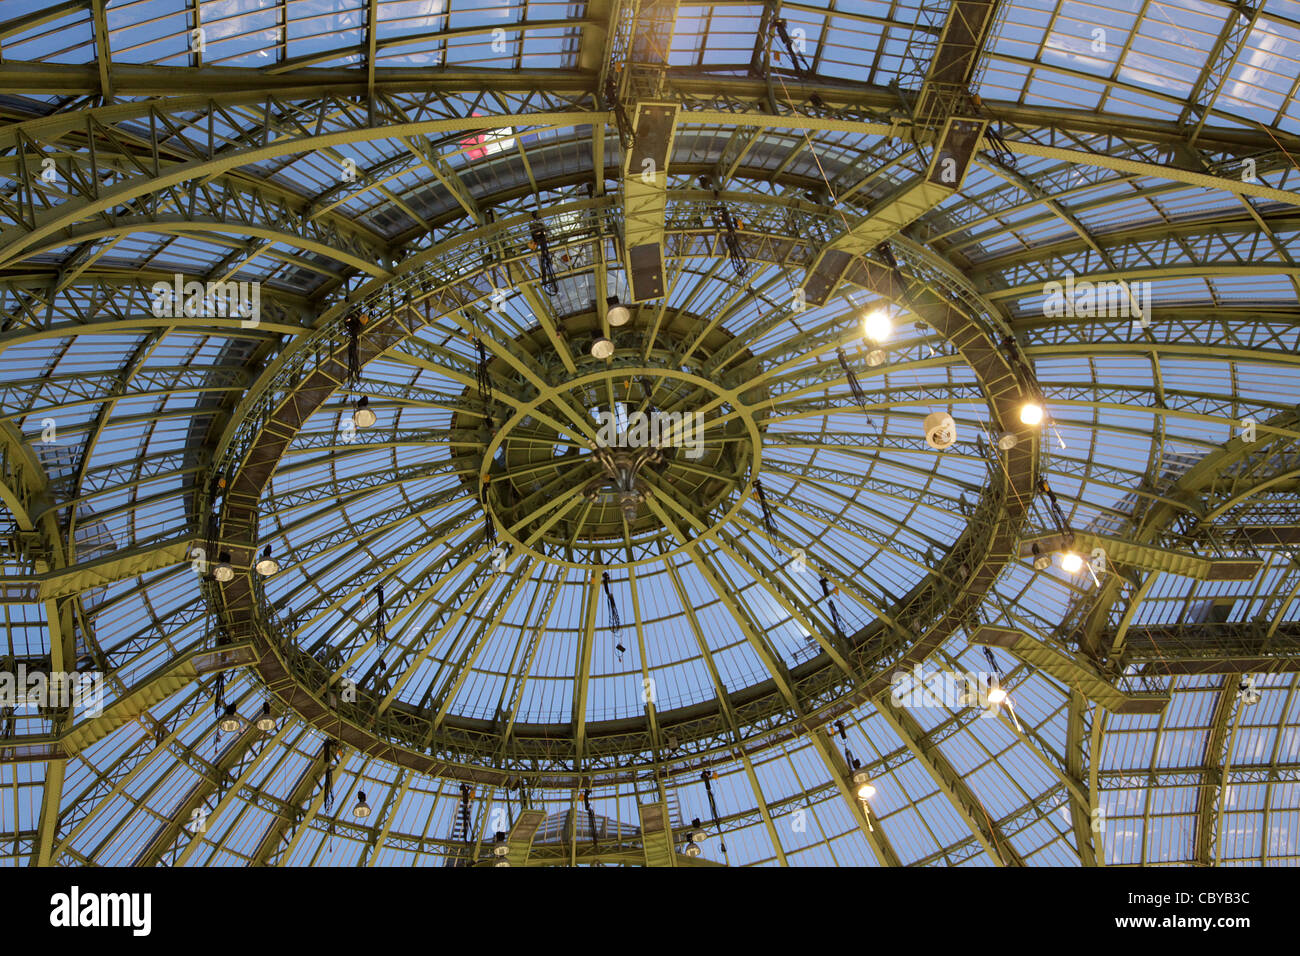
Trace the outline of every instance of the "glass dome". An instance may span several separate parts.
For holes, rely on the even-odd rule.
[[[0,860],[11,865],[957,865],[1276,864],[1300,859],[1300,484],[1300,229],[1300,3],[1270,0],[1250,9],[1214,2],[705,4],[424,0],[133,0],[53,5],[10,0],[2,11],[0,264],[5,644],[0,653]],[[20,689],[21,677],[77,673],[87,683],[53,703]]]

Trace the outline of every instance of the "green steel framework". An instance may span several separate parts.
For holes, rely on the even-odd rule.
[[[150,753],[173,750],[200,778],[174,819],[161,821],[136,863],[186,862],[198,843],[179,844],[187,811],[216,794],[218,813],[240,798],[277,818],[249,859],[283,860],[320,810],[321,759],[311,761],[286,802],[248,784],[258,762],[283,758],[249,731],[212,762],[175,743],[182,728],[200,719],[208,694],[201,675],[247,663],[301,717],[372,758],[385,751],[411,772],[571,789],[584,780],[667,779],[719,758],[743,760],[758,806],[729,820],[759,819],[786,862],[751,761],[787,734],[807,735],[831,778],[786,803],[839,793],[879,863],[898,865],[884,825],[860,819],[828,721],[887,690],[887,670],[937,652],[1027,540],[1051,530],[1025,526],[1040,450],[1028,439],[1003,456],[1005,487],[978,488],[966,531],[916,593],[887,608],[863,591],[880,622],[845,641],[725,524],[706,531],[712,547],[730,553],[814,634],[823,654],[796,676],[778,661],[739,602],[727,609],[771,671],[768,692],[738,707],[719,682],[715,706],[679,716],[650,707],[638,726],[588,726],[578,704],[570,737],[553,727],[459,725],[444,705],[420,715],[362,696],[352,711],[322,703],[342,664],[295,651],[251,575],[204,589],[224,643],[142,675],[128,665],[153,641],[147,630],[108,653],[96,647],[81,592],[178,565],[204,536],[196,516],[209,510],[209,476],[226,478],[221,539],[242,569],[251,562],[265,481],[292,440],[329,442],[296,429],[343,384],[341,321],[360,302],[375,320],[364,337],[367,358],[397,349],[430,318],[473,307],[490,322],[486,269],[450,265],[490,245],[549,334],[560,328],[530,272],[526,217],[485,217],[521,194],[473,192],[437,156],[439,144],[498,128],[552,130],[589,151],[591,166],[532,183],[532,189],[571,190],[601,168],[596,195],[547,209],[554,228],[580,217],[591,257],[617,256],[623,204],[602,185],[623,175],[607,139],[619,124],[595,93],[609,67],[674,4],[591,3],[575,69],[535,71],[377,68],[373,0],[358,69],[285,62],[263,70],[115,64],[103,2],[63,3],[0,27],[0,40],[87,5],[97,27],[95,64],[0,63],[0,93],[59,93],[75,105],[40,116],[1,105],[0,172],[21,185],[0,201],[0,289],[7,317],[0,348],[120,330],[218,330],[253,346],[244,365],[95,372],[6,383],[3,500],[20,527],[10,547],[31,569],[13,581],[44,602],[53,670],[78,657],[75,633],[108,674],[120,700],[96,728],[53,714],[48,736],[0,740],[0,760],[48,762],[38,831],[14,837],[34,863],[79,859],[69,847],[100,801],[119,794],[144,764],[129,750],[71,801],[63,791],[63,763],[131,718],[154,724]],[[1300,360],[1285,342],[1295,309],[1168,307],[1152,315],[1161,335],[1012,314],[1006,304],[1084,260],[1095,278],[1281,277],[1300,290],[1300,271],[1281,238],[1300,225],[1300,192],[1265,184],[1293,166],[1300,136],[1217,125],[1209,104],[1260,12],[1234,8],[1178,122],[1115,121],[1094,113],[984,101],[978,115],[1001,124],[1009,153],[1056,164],[1021,183],[1047,219],[1065,219],[1077,237],[969,264],[970,229],[998,214],[977,204],[892,224],[903,275],[863,258],[848,280],[904,304],[934,332],[917,367],[970,364],[978,384],[944,398],[987,405],[994,420],[1010,429],[1019,403],[1039,388],[1052,409],[1140,408],[1164,418],[1236,423],[1239,398],[1165,386],[1158,376],[1162,356],[1262,361],[1294,373]],[[1081,863],[1101,863],[1087,821],[1106,773],[1093,764],[1117,698],[1134,698],[1131,664],[1185,664],[1189,673],[1224,673],[1199,775],[1195,862],[1217,862],[1223,786],[1237,774],[1297,781],[1295,765],[1231,766],[1227,754],[1240,717],[1234,674],[1297,669],[1300,633],[1286,618],[1300,581],[1283,573],[1254,622],[1134,627],[1131,618],[1162,572],[1182,573],[1188,562],[1268,552],[1271,542],[1232,516],[1255,494],[1295,503],[1299,430],[1294,408],[1279,403],[1260,424],[1260,442],[1232,441],[1173,482],[1164,478],[1157,434],[1127,523],[1108,537],[1135,554],[1056,626],[1012,609],[1007,619],[1056,656],[1028,661],[1068,687],[1068,753],[1058,753],[1030,725],[1016,732],[1061,782],[1037,804],[1067,806]],[[876,217],[881,188],[870,173],[840,198],[852,224],[815,203],[754,188],[814,189],[819,181],[746,162],[762,131],[791,132],[791,156],[834,135],[878,138],[876,161],[917,174],[946,117],[972,109],[961,96],[978,59],[943,24],[931,57],[945,75],[967,62],[956,86],[931,76],[902,111],[898,91],[828,80],[803,81],[783,100],[765,79],[693,75],[690,69],[629,70],[622,91],[677,104],[676,132],[717,147],[722,163],[672,161],[672,174],[720,176],[751,260],[801,268],[826,244]],[[39,395],[56,408],[103,405],[88,448],[117,400],[193,388],[215,395],[222,413],[203,440],[167,459],[91,471],[85,459],[61,498],[12,425]],[[228,267],[269,252],[321,279],[310,295],[268,286],[256,329],[222,318],[154,318],[147,290],[169,270],[108,268],[74,253],[52,267],[50,254],[136,233],[205,237],[231,249]],[[338,162],[337,147],[380,139],[406,142],[408,168],[423,168],[456,199],[458,207],[409,234],[381,236],[335,208],[330,196],[308,196],[255,173],[252,165],[312,152]],[[58,509],[155,478],[181,479],[192,489],[190,533],[142,543],[113,556],[80,563]],[[940,854],[949,863],[979,853],[1004,866],[1025,863],[1007,838],[1035,806],[993,820],[937,744],[967,718],[956,716],[927,731],[904,711],[878,708],[905,746],[868,765],[873,773],[915,758],[971,831]],[[1112,173],[1135,183],[1135,196],[1188,185],[1232,195],[1241,210],[1174,225],[1139,224],[1092,236],[1061,202],[1079,182]],[[997,346],[1011,334],[1029,359],[1143,353],[1156,371],[1151,387],[1024,379]],[[706,204],[694,190],[667,188],[663,251],[675,263],[725,256],[714,230],[691,228]],[[499,340],[489,343],[519,374],[501,384],[507,403],[558,400],[576,365],[561,346],[562,367],[543,369]],[[782,344],[729,390],[781,389],[819,408],[842,377],[785,376]],[[663,488],[651,508],[725,600],[725,579],[676,524],[692,515]],[[331,822],[369,844],[443,846],[441,838],[394,835],[384,811],[373,828]],[[873,450],[859,435],[781,433],[775,441],[803,447]],[[490,92],[500,110],[467,118],[445,93]],[[1274,552],[1298,542],[1294,505],[1269,524]],[[831,322],[799,346],[819,355],[850,338]],[[1081,480],[1129,492],[1130,478],[1083,462]],[[445,351],[426,358],[469,387],[473,365]],[[861,477],[812,467],[793,478],[861,488]],[[933,398],[938,385],[879,395],[882,409]],[[59,192],[37,186],[41,160],[53,157],[64,177]],[[162,722],[148,708],[190,686],[186,703]],[[965,3],[952,14],[990,21],[998,5]],[[472,606],[469,579],[444,622],[447,628]],[[647,355],[603,376],[654,372]],[[1159,769],[1143,785],[1173,786],[1179,771]],[[591,859],[626,863],[627,847],[607,847]],[[775,407],[793,419],[808,408],[784,398]],[[1256,161],[1256,183],[1235,173],[1245,157]],[[874,492],[919,498],[929,491],[894,487]],[[204,93],[174,95],[180,74]],[[855,575],[843,566],[835,585],[852,592]],[[669,730],[687,751],[663,755]],[[388,443],[456,438],[388,435]],[[243,130],[235,140],[211,133],[230,124]],[[457,557],[486,563],[485,545]],[[362,175],[381,183],[393,168]],[[544,21],[506,29],[555,28]]]

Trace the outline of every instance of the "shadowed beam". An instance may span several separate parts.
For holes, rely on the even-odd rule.
[[[315,815],[324,799],[324,788],[320,786],[328,765],[324,747],[304,770],[287,801],[291,811],[287,814],[277,814],[259,842],[249,866],[266,866],[279,849],[285,835],[296,822],[305,825]],[[317,791],[315,798],[299,815],[298,809],[308,803],[313,791]]]
[[[809,734],[814,747],[824,762],[836,786],[881,866],[898,867],[903,865],[884,832],[879,821],[874,824],[869,823],[867,817],[855,795],[851,791],[849,785],[850,770],[824,728],[818,728]]]
[[[1114,713],[1132,714],[1137,713],[1149,714],[1162,712],[1169,702],[1168,694],[1137,694],[1124,691],[1102,675],[1081,657],[1068,655],[1065,651],[1039,640],[1020,630],[989,625],[979,625],[972,634],[971,642],[979,645],[1005,648],[1017,657]]]
[[[1073,549],[1086,559],[1097,547],[1104,551],[1107,562],[1172,573],[1199,580],[1213,580],[1250,581],[1264,564],[1260,558],[1208,556],[1172,550],[1153,543],[1147,544],[1116,537],[1083,532],[1073,532]],[[1070,548],[1063,535],[1052,534],[1022,540],[1020,558],[1032,558],[1034,544],[1045,554]]]
[[[155,867],[175,844],[190,821],[194,811],[206,805],[209,798],[217,792],[222,781],[239,766],[255,743],[264,738],[262,733],[249,723],[240,736],[233,740],[212,768],[212,777],[206,776],[196,783],[137,857],[132,866],[139,867]]]
[[[0,763],[65,759],[82,752],[192,683],[199,676],[255,663],[255,655],[251,643],[245,642],[207,650],[192,651],[160,668],[134,686],[122,697],[105,707],[102,714],[86,719],[58,735],[0,740]]]
[[[668,823],[669,817],[667,807],[664,803],[638,804],[641,827],[642,844],[646,865],[650,867],[676,867],[677,857],[671,828]]]
[[[189,535],[123,551],[116,551],[105,557],[32,576],[6,578],[6,586],[27,585],[36,589],[34,600],[52,600],[82,593],[90,589],[104,586],[175,565],[188,560],[192,540]],[[5,596],[0,603],[16,603],[18,598]]]
[[[911,714],[904,708],[883,704],[876,709],[881,718],[891,727],[930,775],[964,821],[991,859],[1000,865],[1024,867],[1025,863],[1008,838],[998,832],[982,804],[940,749]]]

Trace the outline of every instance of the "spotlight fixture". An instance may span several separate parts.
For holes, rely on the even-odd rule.
[[[223,551],[219,553],[218,562],[215,566],[213,572],[213,576],[218,582],[225,583],[231,581],[234,577],[234,569],[230,562],[231,560],[229,552]]]
[[[855,794],[859,800],[864,802],[874,797],[876,793],[876,789],[870,781],[869,776],[865,770],[858,770],[853,773],[852,781],[854,786]]]
[[[865,315],[862,320],[862,329],[864,337],[868,340],[877,343],[884,342],[889,336],[892,330],[892,322],[887,312],[882,309],[876,309]]]
[[[882,349],[871,349],[867,354],[866,359],[868,366],[873,367],[877,367],[883,364],[886,360],[886,352]]]
[[[259,731],[270,734],[276,730],[276,722],[272,715],[270,701],[264,702],[261,714],[257,719],[255,725]]]
[[[357,803],[352,811],[355,819],[364,819],[370,815],[371,809],[366,800],[366,795],[364,791],[359,791]]]
[[[280,565],[272,556],[272,550],[271,545],[267,544],[263,550],[260,559],[256,562],[255,567],[258,574],[264,577],[268,577],[276,573],[280,570]]]
[[[353,424],[359,428],[366,428],[374,425],[377,421],[377,417],[374,411],[369,408],[367,396],[363,396],[357,401],[355,410],[352,416]]]
[[[621,304],[617,296],[610,296],[607,300],[608,311],[607,312],[607,321],[611,327],[620,327],[626,324],[630,321],[631,315],[630,310]]]
[[[613,342],[607,338],[602,336],[595,339],[591,346],[591,355],[598,359],[607,359],[611,357],[615,350]]]
[[[990,689],[986,698],[989,704],[995,706],[1000,705],[1007,700],[1008,695],[1005,689],[997,685],[993,685]]]
[[[1071,574],[1076,573],[1083,567],[1083,560],[1081,556],[1072,551],[1067,551],[1061,554],[1061,565],[1062,569]]]
[[[957,439],[955,422],[951,416],[945,412],[936,411],[927,415],[923,423],[926,441],[929,446],[937,450],[943,450],[955,444]]]
[[[243,724],[242,718],[238,715],[234,704],[228,704],[223,715],[218,722],[218,726],[221,731],[228,733],[234,733],[239,731]]]
[[[1013,449],[1018,443],[1018,438],[1013,432],[1005,431],[1000,433],[997,439],[997,444],[1000,449],[1005,451]]]
[[[509,847],[507,843],[507,834],[503,831],[496,831],[494,838],[493,855],[499,858],[504,858],[508,856],[509,852]]]
[[[1242,677],[1239,684],[1238,693],[1241,703],[1245,706],[1252,706],[1260,701],[1261,695],[1257,687],[1255,674],[1250,674]]]
[[[701,848],[696,842],[688,842],[684,849],[684,853],[687,857],[694,858],[699,857],[701,853]]]
[[[1044,410],[1042,406],[1036,402],[1031,401],[1023,405],[1020,411],[1020,419],[1023,424],[1030,426],[1037,426],[1043,421],[1044,415]]]
[[[1036,570],[1045,570],[1050,567],[1051,561],[1050,556],[1042,551],[1038,543],[1031,544],[1031,551],[1033,558],[1033,565]]]
[[[697,817],[691,820],[691,829],[688,834],[688,839],[691,844],[701,844],[705,842],[707,838],[707,832],[703,828],[701,822]]]
[[[510,862],[504,858],[496,860],[496,862],[492,865],[497,868],[507,868],[511,866]]]

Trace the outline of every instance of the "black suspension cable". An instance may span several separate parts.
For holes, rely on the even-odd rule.
[[[786,49],[794,67],[795,71],[807,78],[812,78],[812,68],[796,49],[787,28],[787,22],[782,18],[776,18],[772,23]]]
[[[334,804],[333,779],[333,772],[336,742],[332,740],[326,740],[323,751],[325,764],[324,783],[324,797],[323,806],[327,813],[331,812]]]
[[[474,340],[477,360],[476,381],[479,398],[488,408],[490,414],[493,400],[493,393],[490,373],[488,365],[489,359],[484,344],[479,337],[475,335]]]
[[[621,146],[625,153],[633,149],[635,138],[634,131],[626,110],[618,95],[618,76],[615,70],[611,69],[607,75],[604,93],[605,109],[614,113]]]
[[[833,624],[837,635],[841,640],[845,639],[837,609],[832,596],[833,591],[829,582],[826,577],[820,577],[820,583],[824,597],[826,597]]]
[[[588,818],[592,847],[598,849],[596,818],[590,802],[590,788],[586,788],[582,792],[583,801]]]
[[[713,226],[721,233],[728,252],[733,271],[737,277],[743,278],[749,270],[750,265],[740,245],[735,222],[728,207],[720,201],[712,211]],[[714,194],[716,199],[719,193],[715,189]]]
[[[756,498],[759,504],[765,529],[769,538],[775,538],[776,534],[774,523],[762,486],[761,480],[755,479],[753,484]]]
[[[856,376],[848,364],[843,348],[837,347],[836,354],[838,361],[845,376],[851,392],[856,403],[860,405],[867,417],[868,425],[874,429],[874,422],[867,407],[868,399]]]
[[[711,785],[712,771],[704,770],[702,774],[701,778],[705,786],[711,810],[714,826],[719,836],[721,852],[725,854],[726,850],[725,842],[719,820],[719,816],[717,806]]]
[[[467,784],[460,784],[460,791],[461,796],[460,805],[460,824],[463,831],[464,845],[469,846],[471,842],[471,822],[470,799],[470,790]]]
[[[540,286],[548,295],[556,295],[558,291],[558,281],[555,275],[553,257],[549,247],[548,237],[544,225],[539,221],[535,220],[529,229],[533,247],[538,253],[538,268],[541,279]]]
[[[610,626],[616,640],[616,649],[620,663],[626,650],[619,639],[621,624],[618,609],[613,595],[609,573],[605,570],[602,574],[602,587],[607,600],[609,611]]]
[[[382,647],[386,642],[384,597],[382,585],[376,585],[375,592],[377,603],[375,632],[376,648]]]
[[[361,320],[359,314],[352,314],[347,319],[345,325],[347,336],[347,371],[349,385],[357,386],[361,376],[361,367],[359,343],[359,338],[361,330]]]
[[[496,529],[489,510],[488,497],[488,486],[486,481],[481,488],[480,499],[484,509],[485,529],[485,536],[488,543],[492,545],[496,544],[497,538]]]

